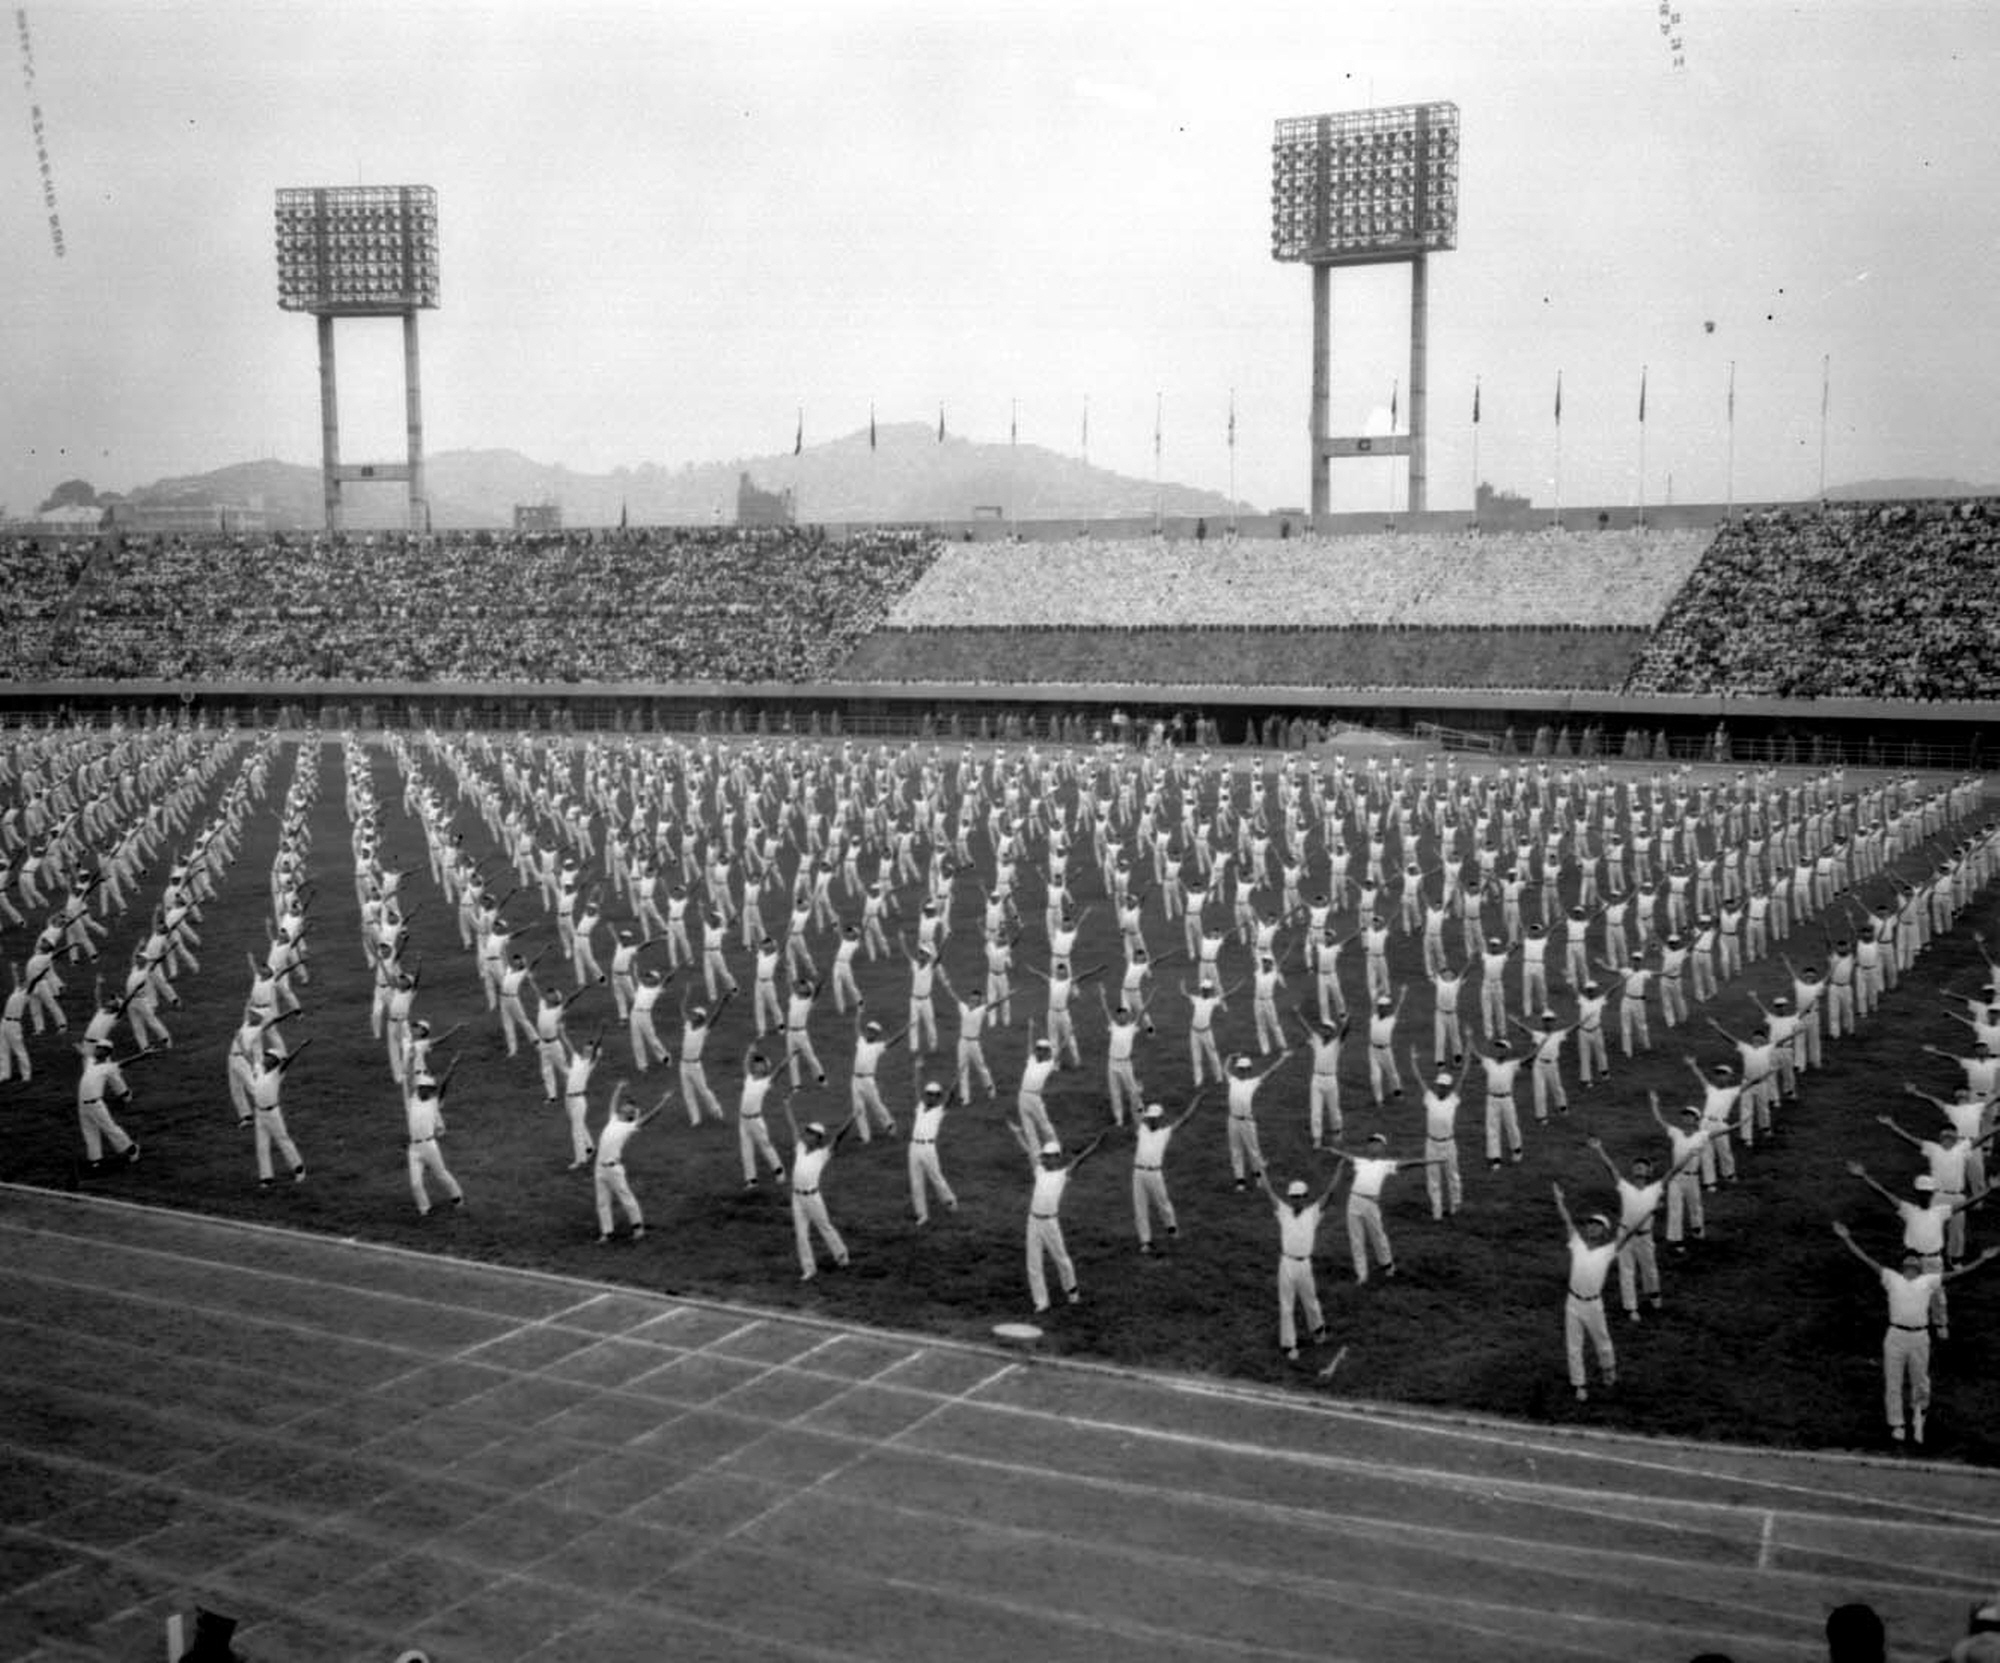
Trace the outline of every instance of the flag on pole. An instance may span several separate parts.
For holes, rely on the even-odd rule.
[[[1727,389],[1727,417],[1733,423],[1734,411],[1734,391],[1735,365],[1733,359],[1729,365]]]
[[[1154,439],[1155,460],[1157,465],[1160,459],[1162,446],[1162,419],[1163,395],[1156,393],[1156,419]]]
[[[1227,428],[1227,441],[1229,448],[1233,450],[1236,444],[1236,417],[1233,388],[1230,392]]]
[[[944,408],[941,403],[939,415],[937,433],[937,441],[940,445],[945,441],[946,433]]]
[[[621,531],[629,529],[629,504],[625,499],[621,499],[621,510],[620,527]]]
[[[1646,397],[1647,367],[1642,364],[1642,377],[1638,408],[1638,421],[1643,425],[1646,419]]]
[[[798,423],[795,435],[794,456],[802,454],[803,428],[803,414],[801,405],[798,415]]]
[[[1391,427],[1393,433],[1398,425],[1399,409],[1399,380],[1392,379],[1391,420]]]
[[[1018,431],[1018,407],[1017,400],[1010,400],[1010,445],[1017,443]]]
[[[869,433],[869,441],[871,452],[877,448],[877,435],[875,409],[871,401]]]
[[[1476,426],[1480,421],[1480,382],[1478,377],[1475,377],[1475,393],[1472,410],[1472,423]]]
[[[1083,458],[1087,463],[1089,438],[1088,401],[1087,395],[1083,402],[1081,430],[1081,453]]]
[[[1562,406],[1562,373],[1559,369],[1557,378],[1554,403],[1554,418],[1556,426],[1560,426]]]
[[[1825,419],[1829,412],[1830,402],[1830,355],[1825,355],[1823,359],[1822,418]]]

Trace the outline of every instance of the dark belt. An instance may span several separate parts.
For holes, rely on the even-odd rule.
[[[1919,1325],[1911,1325],[1891,1322],[1890,1327],[1903,1331],[1914,1332],[1929,1332],[1929,1324]]]
[[[1572,1290],[1568,1293],[1570,1298],[1584,1303],[1602,1302],[1602,1294],[1588,1296],[1578,1295]]]
[[[1310,1255],[1302,1255],[1287,1253],[1282,1256],[1286,1259],[1298,1262],[1309,1262]]]
[[[1031,1212],[1031,1217],[1036,1219],[1047,1220],[1052,1220],[1056,1219],[1058,1215],[1052,1212],[1051,1213]]]
[[[614,1170],[622,1167],[622,1162],[616,1161],[599,1161],[597,1164],[597,1170]]]
[[[1159,1165],[1148,1165],[1135,1163],[1135,1171],[1159,1173],[1163,1168]]]
[[[417,1147],[424,1144],[432,1143],[436,1141],[435,1135],[427,1137],[409,1140],[409,1147]]]

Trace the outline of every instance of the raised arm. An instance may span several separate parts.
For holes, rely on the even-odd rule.
[[[1893,1207],[1900,1209],[1902,1205],[1901,1201],[1869,1173],[1863,1164],[1857,1160],[1849,1160],[1844,1163],[1846,1171],[1863,1182]]]
[[[1921,1148],[1923,1141],[1904,1128],[1889,1114],[1881,1114],[1874,1117],[1877,1124],[1884,1126],[1908,1144]]]
[[[1884,1267],[1855,1242],[1848,1227],[1843,1222],[1833,1221],[1832,1226],[1833,1232],[1842,1242],[1849,1252],[1871,1269],[1879,1273],[1884,1271]]]

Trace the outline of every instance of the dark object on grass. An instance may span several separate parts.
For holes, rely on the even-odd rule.
[[[233,1650],[232,1639],[238,1620],[197,1607],[193,1638],[188,1648],[182,1652],[179,1663],[242,1663],[241,1655]]]
[[[1872,1607],[1864,1603],[1854,1602],[1840,1605],[1830,1613],[1825,1624],[1828,1663],[1886,1663],[1886,1634],[1882,1620]]]

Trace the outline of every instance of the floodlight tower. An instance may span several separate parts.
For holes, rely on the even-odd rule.
[[[331,534],[342,529],[341,484],[353,480],[407,480],[410,530],[428,530],[428,511],[424,490],[417,310],[438,306],[437,193],[429,186],[355,187],[278,189],[275,205],[280,309],[309,313],[317,317],[326,528]],[[333,323],[339,317],[400,317],[403,323],[407,450],[404,463],[341,464]]]
[[[1311,437],[1311,511],[1316,520],[1330,509],[1329,462],[1333,457],[1409,456],[1409,508],[1416,513],[1426,508],[1427,363],[1427,256],[1456,247],[1459,117],[1454,103],[1434,102],[1277,120],[1273,145],[1273,259],[1310,265],[1313,302]],[[1334,267],[1405,262],[1412,268],[1408,435],[1337,436],[1329,435],[1330,281]]]

